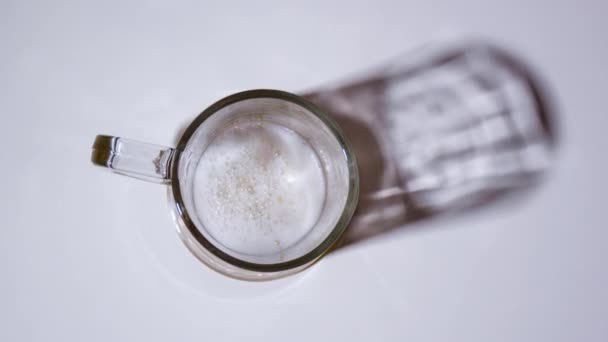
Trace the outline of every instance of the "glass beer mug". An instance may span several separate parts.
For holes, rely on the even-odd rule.
[[[194,255],[213,269],[231,277],[248,280],[268,280],[292,274],[308,267],[341,242],[351,243],[401,225],[423,216],[475,206],[504,191],[528,187],[548,168],[555,141],[555,132],[546,101],[536,80],[518,59],[488,44],[472,40],[435,43],[386,65],[355,82],[317,90],[300,96],[277,90],[251,90],[229,96],[206,108],[186,129],[175,149],[103,135],[94,139],[92,163],[126,175],[169,185],[171,205],[181,239]]]

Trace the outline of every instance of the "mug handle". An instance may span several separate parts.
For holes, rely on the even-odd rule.
[[[91,156],[91,160],[94,165],[108,168],[117,173],[136,178],[152,182],[166,184],[170,184],[171,180],[170,175],[170,167],[172,159],[175,153],[175,149],[113,136],[105,135],[98,135],[95,139]]]

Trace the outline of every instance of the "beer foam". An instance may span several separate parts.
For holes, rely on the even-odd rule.
[[[326,195],[326,181],[319,158],[309,143],[293,130],[268,121],[254,120],[233,124],[218,134],[203,153],[194,175],[194,196],[195,206],[205,230],[218,242],[227,248],[238,253],[257,256],[275,254],[293,245],[305,236],[317,222],[323,208]]]

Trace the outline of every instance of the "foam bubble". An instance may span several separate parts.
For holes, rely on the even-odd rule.
[[[316,222],[321,212],[325,196],[325,179],[318,157],[310,145],[297,133],[283,126],[265,121],[254,121],[231,126],[217,136],[203,154],[197,168],[194,180],[194,201],[200,218],[208,233],[221,244],[236,252],[251,255],[264,255],[273,254],[291,246],[307,234]]]

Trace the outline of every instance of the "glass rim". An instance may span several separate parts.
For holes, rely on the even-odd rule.
[[[176,148],[176,153],[172,161],[170,176],[175,209],[185,226],[200,246],[220,259],[236,267],[250,271],[259,272],[280,272],[296,268],[314,262],[330,250],[339,240],[348,225],[357,205],[359,192],[359,182],[358,169],[355,155],[346,137],[335,121],[314,104],[300,96],[280,90],[264,89],[256,89],[241,92],[224,97],[207,108],[193,120],[182,135]],[[255,263],[236,258],[224,252],[206,238],[196,226],[190,217],[184,203],[180,184],[179,165],[182,153],[185,149],[194,133],[205,121],[222,108],[241,101],[256,98],[269,98],[287,101],[304,108],[321,120],[337,140],[345,156],[348,170],[348,194],[341,214],[337,222],[327,237],[314,248],[302,256],[284,262],[267,264]]]

